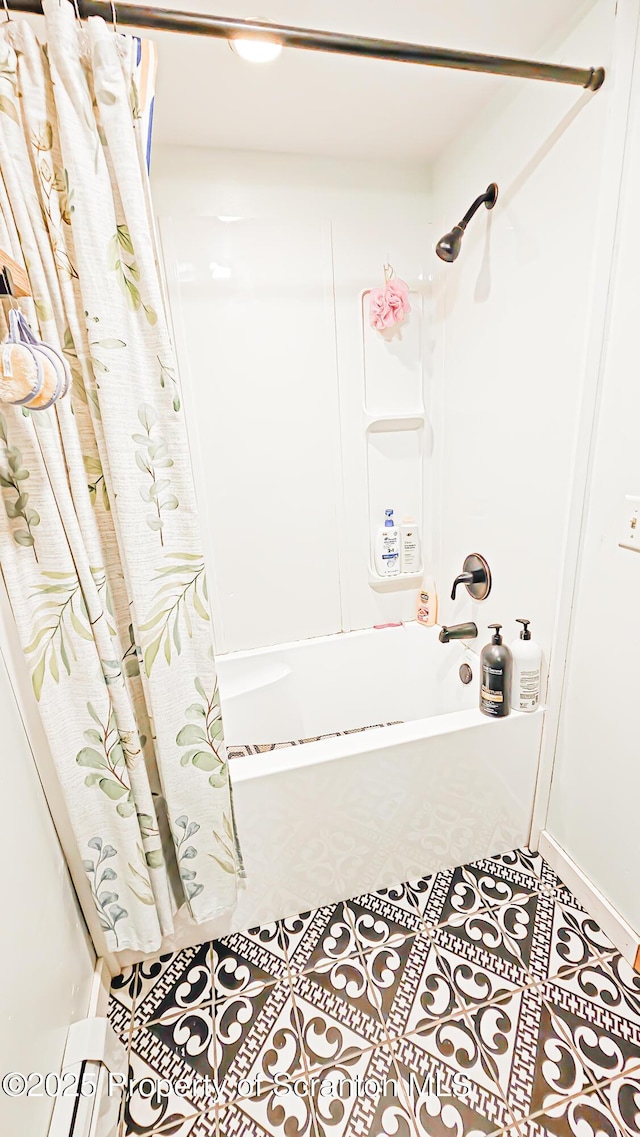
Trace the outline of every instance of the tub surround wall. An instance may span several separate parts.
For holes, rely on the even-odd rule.
[[[531,618],[533,636],[542,646],[548,663],[553,641],[590,328],[602,151],[614,77],[595,95],[545,83],[514,83],[444,152],[433,168],[433,200],[438,236],[449,230],[474,196],[495,180],[499,186],[499,199],[492,212],[481,211],[471,222],[457,262],[438,267],[434,283],[436,394],[434,462],[439,579],[447,586],[460,570],[465,554],[478,550],[489,560],[494,582],[491,595],[481,606],[472,602],[463,588],[454,604],[441,586],[440,620],[445,624],[475,619],[486,643],[488,623],[502,620],[508,643],[516,634],[515,617]],[[614,24],[614,0],[597,0],[565,40],[542,48],[538,56],[565,61],[596,57],[609,64]]]
[[[412,513],[421,525],[429,557],[431,468],[430,367],[432,317],[429,308],[430,216],[427,173],[420,168],[267,154],[161,148],[153,155],[153,186],[181,366],[201,507],[208,524],[207,540],[218,651],[233,651],[329,634],[414,617],[416,579],[378,590],[370,585],[371,533],[383,520],[384,507],[395,507],[397,521]],[[365,290],[382,283],[385,261],[411,285],[413,309],[408,327],[388,344],[368,326]]]

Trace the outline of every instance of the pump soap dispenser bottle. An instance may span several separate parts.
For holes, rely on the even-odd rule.
[[[492,717],[504,717],[510,713],[510,698],[512,663],[512,655],[508,646],[504,644],[500,634],[501,624],[497,623],[488,626],[496,630],[490,643],[483,648],[481,655],[481,675],[480,708],[481,712]]]
[[[514,709],[525,712],[533,712],[537,707],[539,702],[541,679],[541,663],[542,655],[541,648],[531,638],[529,627],[530,621],[523,618],[517,618],[517,622],[524,625],[519,638],[514,641],[511,648],[513,659],[512,690],[512,702]]]

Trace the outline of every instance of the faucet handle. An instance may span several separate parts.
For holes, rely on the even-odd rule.
[[[492,581],[490,568],[486,560],[482,555],[475,553],[467,556],[464,561],[462,573],[454,581],[451,598],[455,599],[456,591],[458,584],[464,584],[472,598],[479,601],[486,599],[491,590]]]
[[[451,599],[455,599],[458,585],[463,584],[467,586],[471,584],[486,583],[486,575],[483,569],[477,569],[472,571],[463,572],[456,577],[452,586]]]

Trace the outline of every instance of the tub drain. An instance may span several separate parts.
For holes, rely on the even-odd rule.
[[[473,676],[472,669],[468,663],[463,663],[459,669],[459,676],[463,684],[467,685],[472,682]]]

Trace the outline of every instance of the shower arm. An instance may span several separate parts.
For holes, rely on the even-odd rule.
[[[602,86],[606,75],[603,68],[580,68],[521,59],[467,52],[410,43],[288,26],[252,19],[245,20],[124,3],[112,3],[107,0],[74,0],[75,12],[83,19],[98,15],[110,23],[150,29],[207,36],[232,40],[236,37],[274,42],[286,47],[388,60],[539,80],[579,86],[595,92]],[[9,10],[42,14],[41,0],[9,0]]]
[[[469,222],[483,203],[487,203],[487,208],[492,208],[497,197],[497,188],[493,184],[482,194],[477,197],[465,214],[462,219],[454,228],[460,229],[464,232]]]

